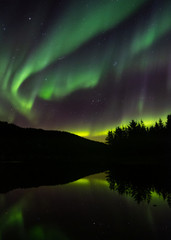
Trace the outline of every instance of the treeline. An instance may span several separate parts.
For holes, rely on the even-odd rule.
[[[128,152],[126,153],[137,153],[146,154],[147,152],[152,154],[157,153],[170,153],[171,135],[171,115],[167,115],[167,121],[163,122],[161,119],[152,126],[150,127],[145,126],[144,122],[142,121],[138,122],[138,121],[133,120],[125,127],[118,127],[113,131],[109,131],[107,136],[106,139],[106,143],[112,147],[115,152],[121,154],[126,151]]]

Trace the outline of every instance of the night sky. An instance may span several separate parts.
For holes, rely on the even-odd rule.
[[[14,123],[23,127],[29,127],[69,131],[88,138],[101,140],[108,130],[128,122],[132,119],[144,120],[146,124],[151,124],[160,117],[165,118],[171,111],[171,4],[170,0],[59,0],[29,0],[0,0],[0,120]]]

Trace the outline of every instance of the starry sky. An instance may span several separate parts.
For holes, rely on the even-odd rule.
[[[171,49],[170,45],[171,39],[171,4],[169,0],[62,0],[0,0],[0,120],[16,124],[23,127],[29,127],[68,131],[92,139],[103,140],[107,131],[119,125],[125,124],[132,119],[144,120],[146,124],[151,124],[160,117],[165,118],[171,111]]]

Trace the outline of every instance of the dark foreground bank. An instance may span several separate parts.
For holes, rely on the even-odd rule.
[[[47,131],[39,129],[26,129],[10,124],[4,122],[0,122],[0,162],[18,162],[38,164],[41,167],[43,163],[47,166],[55,163],[55,164],[64,166],[76,165],[87,165],[91,169],[91,165],[107,167],[112,164],[156,164],[170,164],[171,154],[171,132],[170,121],[168,121],[167,127],[159,128],[158,132],[154,131],[154,134],[149,133],[145,127],[135,123],[133,126],[125,130],[118,129],[114,132],[109,132],[108,139],[108,144],[89,140],[67,132],[53,131]]]
[[[108,156],[109,152],[109,148],[106,144],[89,140],[67,132],[55,131],[47,131],[39,129],[27,129],[21,128],[12,124],[0,122],[0,135],[1,133],[0,142],[0,161],[11,161],[30,162],[39,163],[46,162],[44,163],[53,162],[60,164],[70,163],[70,162],[74,163],[82,161],[87,161],[91,156],[91,159],[98,160]]]

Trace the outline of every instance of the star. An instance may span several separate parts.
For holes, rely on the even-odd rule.
[[[118,63],[116,60],[113,64],[114,68],[115,67],[119,64]]]

